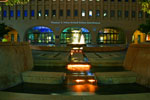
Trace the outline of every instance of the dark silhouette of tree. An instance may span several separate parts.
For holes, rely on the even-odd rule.
[[[142,32],[146,34],[150,34],[150,20],[147,20],[145,24],[140,24],[139,28],[138,29]]]
[[[7,33],[11,30],[7,27],[8,26],[3,23],[1,23],[0,26],[0,38],[4,38],[2,37],[6,34],[9,34]]]

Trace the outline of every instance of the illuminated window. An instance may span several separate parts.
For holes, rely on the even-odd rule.
[[[79,0],[75,0],[73,1],[77,1]]]
[[[92,16],[92,10],[89,10],[89,16]]]
[[[92,1],[94,0],[90,0],[88,1]]]
[[[55,17],[56,15],[56,10],[52,10],[52,17]]]
[[[38,26],[34,27],[29,30],[28,31],[27,41],[32,44],[41,44],[39,43],[46,44],[53,44],[54,42],[55,37],[54,36],[53,32],[50,28],[42,26]]]
[[[38,12],[38,16],[41,17],[42,15],[42,13],[40,9]]]
[[[100,10],[96,10],[96,17],[99,17],[100,15]]]
[[[97,2],[101,0],[96,0]]]
[[[27,17],[28,13],[27,15],[27,10],[24,10],[24,17]]]
[[[103,16],[106,17],[107,17],[107,10],[104,10],[103,12]]]
[[[3,17],[7,17],[7,11],[5,9],[3,12]]]
[[[31,10],[31,17],[34,17],[34,10]]]
[[[124,41],[123,40],[119,40],[119,31],[115,29],[111,28],[105,28],[101,30],[100,29],[98,36],[98,43],[103,44],[111,44],[120,43],[124,43]]]
[[[17,17],[20,17],[21,15],[20,10],[17,10]]]
[[[52,0],[55,2],[57,0]]]
[[[10,17],[13,17],[14,15],[13,10],[10,10]]]
[[[85,17],[85,10],[82,10],[82,17]]]
[[[47,17],[49,14],[49,10],[45,10],[45,16]]]
[[[81,0],[84,1],[86,0]]]

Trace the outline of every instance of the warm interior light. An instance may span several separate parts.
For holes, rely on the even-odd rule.
[[[72,48],[75,50],[76,50],[80,49],[77,47]]]
[[[97,86],[90,84],[76,84],[78,85],[74,85],[72,89],[74,91],[78,93],[85,92],[89,91],[87,92],[91,93],[94,93],[96,91],[97,87]]]
[[[68,70],[75,71],[89,71],[91,66],[88,64],[68,64],[67,67]]]
[[[94,79],[89,79],[88,82],[93,83],[97,81]]]
[[[80,83],[85,82],[85,80],[83,79],[76,79],[75,82]]]

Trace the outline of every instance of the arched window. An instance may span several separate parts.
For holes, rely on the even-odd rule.
[[[61,43],[64,44],[87,44],[91,43],[91,35],[88,29],[81,27],[69,27],[65,29],[64,29],[62,33],[61,34]]]
[[[119,29],[111,28],[105,28],[101,30],[100,30],[98,34],[98,44],[113,44],[120,43],[124,43],[124,37],[121,32],[122,31],[117,30]]]
[[[52,30],[50,28],[43,26],[37,26],[32,28],[27,31],[27,41],[32,44],[44,44],[42,45],[47,44],[54,44],[55,42],[55,37]]]

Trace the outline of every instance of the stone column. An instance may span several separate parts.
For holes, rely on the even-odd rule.
[[[95,31],[92,30],[90,31],[91,35],[91,44],[97,44],[97,37],[98,31],[97,30]]]
[[[126,40],[126,44],[131,44],[132,42],[132,36],[134,32],[134,30],[125,30]]]

